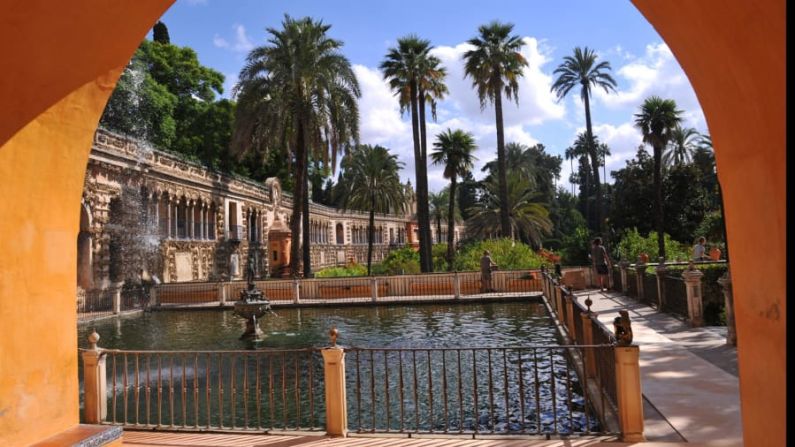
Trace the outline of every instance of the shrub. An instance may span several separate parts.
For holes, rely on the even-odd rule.
[[[639,254],[643,252],[649,256],[650,262],[656,262],[658,250],[657,243],[657,233],[653,231],[646,237],[641,236],[635,227],[627,232],[618,244],[618,250],[620,259],[629,261],[631,263],[636,262]],[[667,261],[687,261],[690,257],[690,246],[680,243],[671,239],[670,235],[664,233],[664,242]]]
[[[562,258],[561,263],[568,266],[581,265],[589,265],[590,261],[588,256],[590,252],[591,240],[588,229],[582,226],[575,228],[574,234],[564,236],[563,241],[563,246],[561,252]]]
[[[420,272],[419,253],[409,246],[390,251],[386,258],[381,263],[373,265],[372,271],[374,274],[385,275],[415,274]]]
[[[357,264],[353,264],[342,267],[341,266],[329,267],[322,269],[315,273],[314,277],[323,278],[342,277],[363,276],[367,276],[367,268],[365,265]]]
[[[538,268],[547,262],[544,258],[534,252],[531,247],[521,242],[505,238],[503,239],[489,240],[473,243],[464,248],[457,256],[453,267],[458,271],[479,270],[480,266],[480,260],[484,250],[489,250],[493,260],[502,270],[523,269],[531,269]]]

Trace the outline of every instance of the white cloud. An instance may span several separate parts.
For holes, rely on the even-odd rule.
[[[215,47],[222,48],[238,53],[247,53],[254,48],[254,44],[247,34],[244,26],[239,24],[233,25],[234,35],[234,41],[231,43],[225,38],[217,34],[214,35],[213,40],[213,44]]]
[[[675,100],[678,106],[683,112],[684,125],[694,127],[702,131],[706,130],[705,119],[699,103],[690,83],[668,46],[663,43],[646,45],[645,55],[637,58],[627,54],[622,55],[630,61],[617,69],[615,73],[619,86],[616,93],[607,94],[601,89],[594,90],[594,96],[602,104],[611,109],[626,109],[634,114],[645,99],[653,95]]]

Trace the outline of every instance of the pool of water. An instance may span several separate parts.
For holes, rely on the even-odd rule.
[[[364,431],[432,431],[541,434],[599,431],[599,425],[584,400],[579,382],[563,350],[527,347],[559,345],[557,331],[543,303],[530,299],[517,302],[444,304],[279,309],[261,320],[265,339],[256,343],[238,340],[246,324],[230,310],[199,310],[159,311],[90,323],[78,328],[79,346],[86,346],[86,336],[95,329],[101,335],[99,346],[106,349],[176,351],[239,351],[221,358],[220,354],[111,354],[108,359],[108,397],[113,421],[126,424],[169,425],[219,427],[322,428],[325,410],[323,399],[323,362],[317,348],[329,346],[328,330],[334,326],[339,330],[338,344],[346,348],[346,385],[350,429]],[[305,353],[285,356],[283,349],[308,349]]]
[[[393,348],[406,347],[496,347],[557,344],[556,330],[543,304],[534,300],[509,303],[375,306],[332,308],[303,308],[279,309],[263,318],[260,325],[266,336],[263,341],[255,344],[238,339],[245,327],[245,321],[230,310],[157,311],[134,316],[102,320],[78,327],[78,346],[87,347],[86,337],[94,328],[101,337],[99,346],[110,349],[141,350],[228,350],[270,348],[290,348],[323,347],[329,344],[328,330],[336,326],[339,331],[338,344],[349,347]]]

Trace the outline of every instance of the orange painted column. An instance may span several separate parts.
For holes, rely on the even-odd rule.
[[[632,0],[640,11],[651,23],[670,48],[689,78],[704,112],[715,149],[716,162],[723,193],[730,256],[733,293],[735,302],[740,393],[745,446],[785,445],[786,425],[786,213],[786,0],[744,1],[702,0]]]
[[[143,2],[133,0],[56,2],[40,0],[4,2],[0,20],[0,57],[5,67],[0,83],[3,106],[0,110],[0,245],[0,327],[4,333],[0,343],[0,446],[30,445],[79,424],[76,313],[77,242],[81,197],[88,155],[98,120],[124,66],[152,25],[172,2],[168,0]]]

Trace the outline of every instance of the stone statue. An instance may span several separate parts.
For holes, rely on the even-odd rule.
[[[619,316],[614,319],[614,330],[616,341],[619,346],[629,346],[632,342],[633,336],[630,319],[629,318],[628,311],[624,310],[619,310]]]

